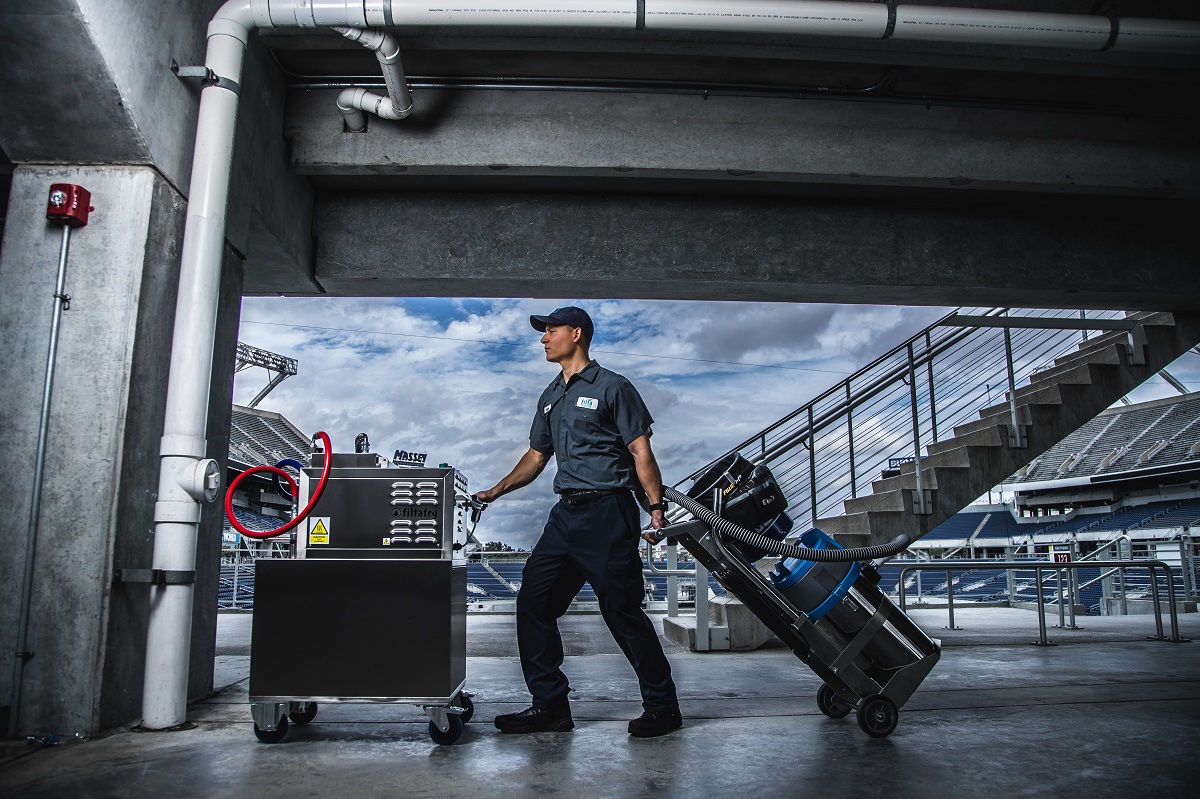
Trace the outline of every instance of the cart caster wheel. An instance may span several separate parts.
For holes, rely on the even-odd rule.
[[[818,690],[816,697],[817,706],[822,713],[831,718],[839,719],[845,717],[853,710],[853,706],[842,700],[828,684],[822,684]]]
[[[305,710],[297,710],[290,713],[289,716],[291,722],[298,725],[305,725],[313,721],[317,713],[317,703],[313,702],[307,702]]]
[[[288,718],[285,716],[280,718],[275,731],[268,731],[261,729],[256,723],[254,726],[254,733],[260,742],[271,744],[281,742],[286,735],[288,730]]]
[[[882,695],[876,694],[864,697],[859,703],[857,711],[857,720],[860,727],[867,735],[876,738],[884,738],[893,732],[897,725],[898,719],[898,708],[891,699]]]
[[[429,724],[429,735],[434,742],[443,745],[447,745],[455,743],[461,737],[464,727],[462,717],[455,715],[448,716],[449,728],[446,732],[442,732],[432,720]]]
[[[474,710],[473,700],[468,696],[464,694],[460,694],[457,698],[454,704],[459,707],[463,708],[465,712],[458,716],[464,724],[468,723],[473,718]]]

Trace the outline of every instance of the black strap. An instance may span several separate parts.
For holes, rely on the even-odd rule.
[[[888,39],[894,34],[897,19],[896,0],[886,0],[886,5],[888,12],[888,18],[885,30],[881,37],[883,39]]]
[[[1106,42],[1100,50],[1105,52],[1114,46],[1120,34],[1120,21],[1118,17],[1112,16],[1109,17],[1110,23],[1110,30],[1108,38]]]
[[[646,10],[645,5],[645,0],[637,0],[636,13],[636,30],[643,30],[645,27],[645,16]]]

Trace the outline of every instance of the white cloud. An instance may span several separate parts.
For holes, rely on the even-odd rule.
[[[359,298],[245,298],[241,342],[299,359],[299,374],[281,384],[259,407],[281,412],[305,432],[328,431],[337,450],[351,450],[356,433],[368,432],[374,451],[391,454],[396,448],[428,452],[431,461],[452,463],[467,475],[474,490],[488,487],[509,471],[526,448],[535,399],[558,370],[545,359],[527,316],[570,303],[589,309],[596,322],[595,357],[606,366],[626,375],[637,385],[656,420],[653,444],[667,482],[677,481],[797,407],[944,314],[944,309],[893,307],[648,301],[496,300],[418,300]],[[552,467],[532,485],[499,501],[485,516],[478,532],[482,537],[529,549],[537,539],[552,501]],[[237,376],[234,401],[245,403],[267,382],[264,372],[249,369]],[[1200,389],[1200,357],[1192,355],[1170,367],[1176,377]],[[1162,380],[1134,392],[1134,401],[1174,393]]]

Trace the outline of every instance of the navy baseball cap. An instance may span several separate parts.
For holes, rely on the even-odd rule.
[[[564,325],[581,329],[585,338],[589,340],[593,337],[594,329],[593,323],[586,311],[574,306],[567,306],[556,309],[548,315],[530,315],[530,324],[537,331],[544,332],[548,325]]]

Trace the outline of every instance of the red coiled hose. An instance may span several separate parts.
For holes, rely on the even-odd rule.
[[[297,496],[298,488],[293,478],[284,470],[275,466],[258,466],[247,470],[234,479],[227,489],[225,504],[226,515],[232,527],[244,536],[255,539],[266,539],[290,531],[306,518],[320,498],[328,480],[331,463],[331,442],[326,432],[318,432],[315,437],[320,439],[325,456],[321,475],[316,488],[305,507],[298,512],[292,520],[275,529],[267,531],[254,531],[247,528],[237,521],[234,514],[232,501],[237,487],[243,479],[258,473],[271,473],[282,476],[288,483],[293,496]]]

